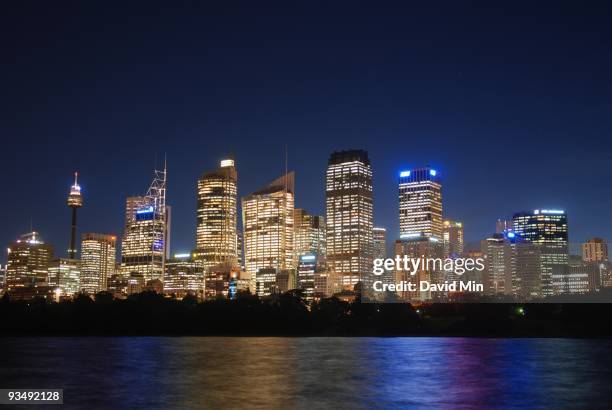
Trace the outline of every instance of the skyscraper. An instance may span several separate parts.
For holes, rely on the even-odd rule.
[[[7,259],[6,285],[5,289],[9,292],[20,287],[27,287],[48,285],[48,268],[53,256],[53,247],[43,242],[40,238],[39,233],[34,231],[23,235],[17,240],[9,245]]]
[[[142,276],[145,283],[154,279],[163,280],[164,265],[169,247],[170,210],[166,205],[166,167],[163,171],[155,170],[153,181],[146,195],[141,197],[131,197],[126,200],[126,224],[122,244],[121,273],[125,278],[135,273]]]
[[[71,297],[80,290],[80,261],[74,259],[60,258],[51,262],[48,269],[49,285],[56,288],[56,296]]]
[[[288,269],[295,269],[294,248],[294,173],[292,172],[277,179],[262,189],[242,198],[242,217],[244,232],[243,236],[244,240],[245,268],[248,273],[256,276],[261,269],[274,269],[278,271]]]
[[[568,257],[569,257],[567,216],[563,210],[547,209],[530,211],[513,214],[513,223],[515,232],[522,240],[539,245],[541,257],[541,278],[542,296],[565,293],[569,271]]]
[[[353,290],[355,285],[366,275],[370,275],[372,270],[373,236],[373,209],[372,186],[372,171],[367,152],[362,150],[351,150],[331,153],[326,174],[326,211],[327,233],[327,258],[328,266],[332,271],[342,288],[346,290]]]
[[[386,245],[386,229],[382,227],[373,227],[373,259],[385,259],[387,254]]]
[[[462,256],[464,251],[464,234],[462,222],[447,220],[443,221],[443,235],[444,257],[449,258],[457,258]]]
[[[220,166],[217,170],[204,173],[197,183],[197,222],[195,259],[199,261],[206,270],[220,264],[228,264],[235,267],[238,263],[237,246],[237,174],[233,159],[226,159],[221,161]]]
[[[324,216],[310,215],[303,209],[296,208],[294,212],[295,238],[295,257],[298,258],[307,254],[315,254],[320,264],[324,263],[326,250],[326,228]]]
[[[512,286],[512,275],[510,263],[510,250],[509,243],[501,233],[497,233],[481,241],[481,251],[483,254],[485,262],[484,278],[485,292],[493,295],[501,294],[512,295],[513,291]]]
[[[420,236],[429,237],[435,237],[441,241],[443,233],[441,182],[437,170],[428,167],[401,171],[399,178],[399,207],[400,237],[404,239],[415,238]]]
[[[604,239],[600,238],[591,238],[582,244],[582,260],[587,263],[600,262],[608,262],[608,244]]]
[[[81,188],[78,184],[77,180],[78,176],[78,172],[75,172],[74,176],[75,176],[74,184],[71,187],[69,195],[67,200],[67,204],[72,210],[72,215],[71,232],[70,243],[68,251],[68,258],[72,259],[76,259],[77,254],[76,243],[77,209],[83,206],[83,199],[81,193]]]
[[[80,271],[81,275],[80,282],[80,289],[89,294],[94,295],[99,292],[107,290],[107,284],[113,274],[115,274],[116,252],[116,236],[98,233],[83,233],[81,240],[81,264]]]

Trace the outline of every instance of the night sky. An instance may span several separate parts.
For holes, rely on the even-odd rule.
[[[284,173],[284,150],[288,146],[289,168],[296,171],[296,205],[316,214],[324,214],[324,174],[330,152],[342,149],[367,149],[373,166],[375,225],[387,227],[391,242],[398,232],[397,177],[402,167],[436,166],[443,180],[444,216],[464,222],[467,241],[477,242],[494,231],[496,218],[510,217],[513,212],[537,208],[567,209],[571,243],[597,235],[612,240],[612,10],[607,6],[530,2],[492,6],[489,2],[407,2],[402,3],[362,2],[283,2],[218,2],[159,5],[149,2],[114,8],[107,2],[15,2],[3,5],[0,21],[2,51],[0,133],[2,140],[0,175],[2,186],[0,244],[7,244],[33,227],[64,256],[69,241],[70,212],[65,203],[74,170],[80,171],[85,203],[79,214],[79,232],[122,233],[125,196],[146,193],[154,165],[168,155],[168,203],[173,206],[172,251],[188,251],[195,246],[196,179],[229,153],[236,156],[240,197],[257,189]]]

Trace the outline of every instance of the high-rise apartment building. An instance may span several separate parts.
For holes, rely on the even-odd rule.
[[[385,259],[387,254],[386,243],[386,229],[382,227],[373,227],[373,259]]]
[[[298,259],[302,256],[308,254],[316,254],[320,264],[325,261],[326,246],[326,228],[324,216],[310,215],[303,209],[296,208],[294,212],[295,238],[295,255]]]
[[[43,242],[40,238],[39,233],[34,231],[23,235],[17,240],[8,246],[6,281],[5,290],[9,292],[20,287],[27,287],[48,285],[48,270],[53,254],[53,247]]]
[[[348,290],[353,290],[355,285],[366,275],[371,275],[372,269],[373,241],[373,208],[372,185],[372,171],[367,152],[362,150],[352,150],[331,153],[326,174],[326,212],[327,234],[327,260],[328,266],[343,289]]]
[[[598,262],[608,262],[608,244],[604,239],[600,238],[591,238],[582,244],[582,260],[589,263]]]
[[[102,291],[106,291],[108,282],[115,273],[116,255],[116,236],[98,233],[84,233],[81,238],[80,290],[92,295]]]
[[[230,159],[220,161],[220,167],[216,170],[204,173],[198,181],[197,186],[197,222],[195,259],[201,262],[204,268],[208,269],[221,264],[234,266],[238,265],[237,242],[237,175],[234,160]]]
[[[432,168],[428,167],[401,171],[399,178],[399,208],[400,238],[405,239],[416,238],[420,236],[437,238],[442,241],[443,231],[441,182],[438,171]]]
[[[295,269],[294,246],[294,173],[292,172],[277,179],[262,189],[242,198],[242,214],[245,261],[245,268],[247,272],[254,276],[262,269],[274,269],[278,271],[288,269]]]
[[[547,209],[538,209],[531,212],[521,212],[513,215],[514,233],[524,241],[539,245],[541,257],[541,277],[542,296],[565,293],[565,279],[569,273],[569,267],[568,260],[569,256],[567,216],[563,210]]]
[[[126,202],[126,224],[123,237],[121,253],[121,273],[125,278],[136,274],[140,275],[145,284],[152,280],[162,280],[163,276],[165,260],[169,249],[170,210],[166,203],[166,171],[165,166],[163,171],[155,170],[152,184],[145,196],[128,198]]]
[[[444,256],[447,258],[457,258],[462,256],[464,251],[464,238],[463,223],[449,220],[445,220],[443,223],[443,236],[442,236],[444,251]]]

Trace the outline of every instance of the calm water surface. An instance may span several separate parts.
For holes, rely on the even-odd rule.
[[[612,408],[612,342],[604,340],[422,338],[169,338],[162,337],[90,338],[39,338],[0,338],[0,388],[64,388],[64,408],[210,408],[577,408]]]

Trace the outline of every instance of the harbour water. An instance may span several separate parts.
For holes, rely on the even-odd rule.
[[[110,409],[135,408],[352,408],[607,408],[612,401],[612,342],[607,340],[544,339],[397,338],[304,338],[144,337],[22,337],[18,338],[0,338],[0,388],[64,388],[64,408]]]

